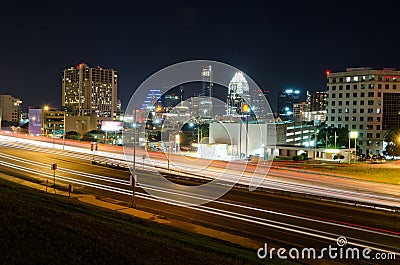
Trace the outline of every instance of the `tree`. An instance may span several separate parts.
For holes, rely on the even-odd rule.
[[[384,155],[395,157],[393,156],[400,156],[400,145],[396,144],[390,141],[383,152]]]
[[[394,128],[389,131],[386,134],[384,138],[385,141],[389,143],[388,144],[383,152],[384,155],[395,157],[393,156],[400,156],[400,128]]]
[[[337,148],[348,148],[349,131],[345,128],[326,127],[322,125],[317,128],[317,141],[316,146],[318,147]],[[335,131],[336,133],[336,147],[335,144]]]
[[[86,133],[82,136],[81,141],[95,142],[98,140],[94,137],[95,136],[89,133]]]
[[[73,131],[68,131],[65,136],[66,139],[80,140],[81,134],[79,132]]]

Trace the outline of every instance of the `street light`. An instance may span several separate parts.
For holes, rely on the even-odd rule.
[[[133,141],[133,176],[131,175],[132,194],[132,199],[131,206],[132,208],[136,208],[135,197],[136,176],[136,137],[137,131],[136,114],[136,110],[134,110],[134,121],[132,125],[134,134]]]
[[[42,121],[42,125],[45,125],[42,127],[45,127],[44,130],[45,135],[48,136],[48,132],[47,125],[45,119],[41,119],[44,121]],[[44,112],[50,111],[48,110],[50,109],[48,105],[45,105],[43,108]],[[45,113],[43,113],[43,117],[41,118],[45,118]]]
[[[349,134],[349,164],[351,163],[350,152],[350,147],[351,149],[350,143],[351,145],[351,139],[354,139],[355,144],[354,149],[355,158],[354,156],[354,163],[356,160],[356,143],[358,136],[358,131],[350,131]]]
[[[248,121],[249,117],[248,113],[250,112],[250,108],[248,104],[246,103],[245,102],[242,106],[242,113],[245,113],[246,119],[246,131],[245,148],[245,156],[247,159],[248,155]]]
[[[63,151],[65,147],[65,143],[66,129],[66,111],[64,110],[63,126]]]
[[[178,153],[180,153],[180,137],[179,132],[176,136],[175,134],[175,143],[178,143],[176,144],[178,145],[173,147],[178,148]]]

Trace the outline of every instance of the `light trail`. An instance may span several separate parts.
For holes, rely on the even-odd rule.
[[[386,195],[382,195],[359,190],[332,188],[318,185],[318,183],[312,182],[311,184],[294,182],[275,178],[271,173],[270,175],[259,188],[288,192],[292,192],[309,195],[327,197],[356,202],[364,203],[368,205],[372,204],[379,205],[383,209],[388,206],[391,207],[400,208],[400,198]],[[168,170],[159,164],[157,169],[161,172],[168,174],[171,173],[188,177],[202,179],[207,179],[211,180],[217,178],[223,181],[229,181],[236,180],[234,174],[235,172],[221,176],[219,172],[216,176],[215,171],[207,170],[209,171],[203,170],[204,177],[197,174],[191,174],[187,172],[178,173],[175,171]],[[51,148],[45,151],[48,152],[69,157],[73,157],[90,161],[92,158],[92,154],[76,154],[77,148],[73,153],[72,151],[64,152],[61,150],[55,150]],[[238,184],[245,185],[249,185],[252,176],[245,173]],[[31,148],[14,142],[2,144],[9,146],[26,149]],[[20,138],[6,137],[8,141]],[[32,140],[21,139],[23,143],[24,141],[32,142]],[[44,151],[40,148],[32,150],[36,151]],[[127,166],[125,161],[122,163]],[[90,153],[89,149],[85,151]],[[108,161],[111,163],[114,161],[110,160]],[[145,169],[149,169],[147,165]],[[0,140],[3,138],[0,135]],[[206,178],[205,174],[209,175]],[[45,144],[51,144],[49,143],[42,143]]]
[[[255,224],[288,231],[327,240],[335,240],[339,235],[332,233],[320,231],[314,229],[302,227],[296,225],[288,224],[272,220],[243,214],[207,206],[192,207],[175,200],[168,200],[163,202],[177,206],[184,207],[211,214],[247,222]],[[220,201],[214,203],[245,209],[293,218],[320,223],[327,225],[333,226],[381,235],[389,236],[399,240],[399,236],[366,229],[339,224],[288,214],[252,207]],[[56,174],[57,179],[72,183],[99,189],[114,192],[125,195],[130,196],[132,192],[128,189],[123,189],[115,187],[72,178]],[[114,184],[120,182],[121,185],[129,186],[128,181],[120,180],[115,180],[111,178],[79,171],[59,168],[59,171],[84,177],[104,181],[110,182]],[[48,172],[30,168],[12,164],[4,161],[0,161],[1,165],[27,172],[49,177],[52,178],[52,174]],[[382,248],[390,246],[381,245],[377,247],[377,243],[349,237],[348,238],[355,241],[350,244],[360,247],[367,247],[379,251],[388,251]],[[47,167],[44,163],[30,161],[22,158],[20,162],[25,163],[32,166]],[[137,197],[154,201],[160,201],[146,194],[137,192]],[[178,193],[174,191],[162,189],[157,191],[172,193],[181,196],[193,196],[186,194]],[[18,161],[18,158],[7,155],[9,159],[13,158],[12,160]],[[400,255],[397,251],[395,255]],[[155,189],[157,187],[149,187]],[[371,246],[372,242],[375,246]]]

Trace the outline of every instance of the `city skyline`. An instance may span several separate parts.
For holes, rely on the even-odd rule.
[[[86,17],[74,13],[73,7],[64,7],[57,3],[26,3],[22,6],[8,2],[3,8],[2,25],[3,41],[0,45],[3,60],[0,64],[0,94],[9,94],[24,100],[23,108],[26,112],[27,106],[42,106],[46,104],[61,108],[61,95],[56,92],[61,85],[61,71],[67,67],[84,62],[90,65],[116,69],[119,74],[119,96],[124,106],[136,87],[149,76],[165,66],[190,59],[212,59],[234,65],[253,78],[261,88],[271,90],[271,98],[276,98],[278,91],[287,88],[315,91],[325,88],[325,70],[340,71],[348,67],[370,66],[375,67],[398,67],[400,56],[397,52],[398,30],[390,25],[396,25],[397,2],[387,0],[385,12],[378,12],[365,2],[346,3],[344,10],[339,3],[327,7],[321,3],[298,3],[294,1],[285,1],[278,3],[271,3],[267,6],[214,4],[207,14],[195,5],[171,3],[158,4],[157,10],[147,3],[136,6],[122,6],[116,3],[105,22],[97,20],[96,13],[105,11],[101,5],[81,4],[80,8]],[[207,35],[210,40],[207,45],[197,41],[203,27],[208,27]],[[78,25],[84,18],[91,33],[88,39],[85,30]],[[245,36],[245,41],[232,37],[238,33]],[[95,21],[103,26],[96,26],[89,21]],[[238,21],[233,14],[242,14]],[[276,111],[276,105],[272,102],[272,108]]]

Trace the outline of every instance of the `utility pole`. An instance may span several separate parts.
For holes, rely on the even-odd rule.
[[[242,119],[240,119],[239,128],[239,159],[243,158],[242,157],[242,151],[241,147],[242,141]]]
[[[328,147],[328,129],[326,129],[325,141],[326,143],[326,150]]]
[[[246,139],[245,143],[246,145],[245,144],[246,148],[245,146],[246,159],[248,156],[248,122],[249,116],[250,115],[246,114]]]
[[[53,127],[53,148],[55,148],[55,131],[56,125],[54,122]]]
[[[137,129],[136,118],[136,110],[134,110],[134,131],[133,156],[133,176],[131,175],[132,194],[132,201],[131,206],[132,208],[136,208],[135,199],[135,195],[136,177],[136,133]]]
[[[337,143],[337,139],[336,130],[335,128],[334,135],[335,139],[334,140],[334,149],[336,149]]]
[[[351,161],[351,140],[350,135],[349,133],[348,148],[348,162],[350,165]]]
[[[65,121],[66,117],[66,113],[64,109],[64,113],[63,128],[63,151],[65,148],[65,144],[66,128],[66,119]]]
[[[55,184],[56,180],[55,172],[57,168],[57,164],[52,164],[51,166],[51,170],[53,170],[53,177],[54,183],[53,181],[54,188],[54,192],[56,195],[56,188]]]

